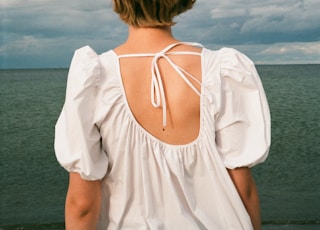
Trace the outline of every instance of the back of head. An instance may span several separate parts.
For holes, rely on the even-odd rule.
[[[131,26],[136,27],[150,27],[169,26],[174,25],[173,18],[178,15],[192,8],[192,7],[196,0],[113,0],[114,6],[114,11],[119,14],[121,19],[126,23]]]

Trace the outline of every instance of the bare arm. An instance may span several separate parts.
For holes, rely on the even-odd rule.
[[[258,193],[253,177],[249,168],[245,167],[240,168],[232,169],[228,169],[229,174],[232,179],[243,202],[251,219],[253,226],[255,230],[260,230],[261,228],[261,223],[260,204],[259,200]]]
[[[78,173],[70,173],[69,186],[66,201],[65,213],[66,229],[71,230],[75,229],[78,230],[87,230],[96,229],[96,227],[99,216],[101,201],[101,181],[87,181],[82,179]]]

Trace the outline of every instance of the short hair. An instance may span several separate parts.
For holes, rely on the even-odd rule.
[[[192,8],[196,0],[113,0],[113,8],[115,12],[119,14],[120,17],[125,23],[134,27],[151,27],[170,26],[174,25],[173,18],[178,15]]]

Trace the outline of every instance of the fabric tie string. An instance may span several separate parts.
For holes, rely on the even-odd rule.
[[[187,74],[191,78],[197,83],[201,86],[201,82],[189,73],[174,63],[167,55],[176,55],[180,54],[181,55],[185,54],[190,55],[202,55],[197,52],[180,51],[172,52],[167,52],[175,46],[181,44],[187,44],[197,46],[202,46],[197,43],[183,43],[175,43],[167,47],[161,51],[155,54],[133,54],[119,55],[118,58],[129,57],[153,57],[151,67],[152,78],[151,81],[151,102],[154,108],[158,108],[162,107],[163,125],[162,123],[164,129],[167,124],[167,106],[165,92],[159,67],[158,62],[163,57],[169,64],[196,94],[200,96],[201,92],[194,86],[186,76]]]

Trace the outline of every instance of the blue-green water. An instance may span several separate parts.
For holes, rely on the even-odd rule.
[[[63,223],[64,202],[68,179],[68,174],[57,164],[53,150],[54,126],[62,106],[64,99],[67,69],[48,69],[44,70],[0,70],[0,229],[17,229],[20,225],[25,227],[18,229],[63,229]],[[257,67],[263,82],[269,102],[272,115],[272,145],[269,158],[265,163],[255,167],[253,171],[260,193],[264,229],[320,229],[320,98],[320,65],[263,65]]]

